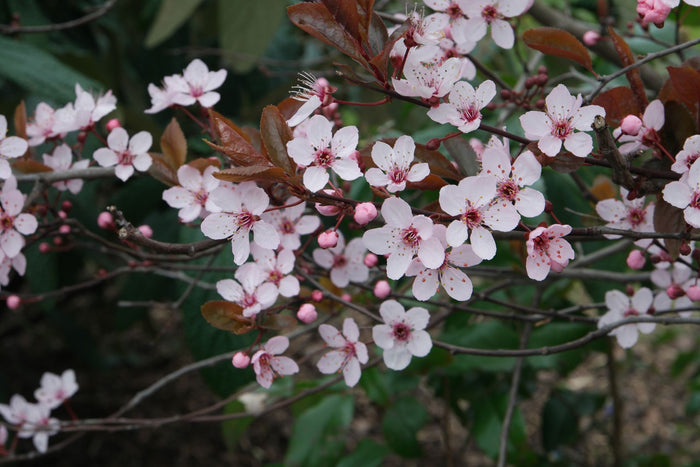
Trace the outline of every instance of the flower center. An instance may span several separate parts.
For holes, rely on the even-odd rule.
[[[409,228],[404,229],[401,233],[401,238],[404,244],[412,248],[416,247],[420,244],[421,238],[416,228],[412,226],[407,227]]]
[[[281,229],[284,234],[293,234],[295,231],[294,224],[289,220],[285,218],[282,222],[280,226]]]
[[[246,293],[241,303],[245,308],[251,307],[257,303],[257,299],[255,295]]]
[[[700,209],[700,192],[695,191],[697,192],[693,192],[691,200],[689,204],[689,206],[697,209]]]
[[[317,166],[325,168],[329,168],[334,159],[334,155],[332,153],[329,148],[324,148],[317,151],[315,158],[315,162]]]
[[[203,90],[201,86],[196,86],[190,85],[190,94],[191,96],[196,98],[201,96],[204,94]]]
[[[483,9],[481,14],[483,19],[489,24],[493,21],[499,18],[500,16],[496,7],[492,5],[488,5]]]
[[[571,126],[569,120],[563,120],[556,122],[552,129],[551,134],[556,137],[560,139],[565,139],[571,132]]]
[[[259,357],[258,361],[261,366],[269,366],[271,357],[269,353],[264,353]]]
[[[131,165],[133,162],[133,156],[129,151],[125,151],[120,153],[119,154],[119,159],[118,164],[121,165]]]
[[[646,217],[646,211],[642,209],[634,208],[629,211],[628,216],[628,220],[632,227],[636,227],[640,225],[645,221]]]
[[[626,318],[632,316],[639,316],[640,314],[638,311],[632,308],[630,308],[623,313],[623,316]]]
[[[411,328],[403,322],[394,324],[393,329],[393,335],[395,339],[401,342],[407,341],[410,337],[411,333]]]
[[[333,268],[337,268],[335,267],[341,268],[347,265],[347,260],[344,255],[335,255],[333,259]]]
[[[251,213],[247,211],[243,211],[237,215],[236,220],[238,227],[245,228],[251,228],[255,221],[255,216]]]
[[[700,153],[694,153],[696,154],[691,154],[686,160],[686,162],[685,162],[688,169],[690,169],[694,162],[700,157]]]
[[[405,170],[397,167],[394,167],[388,175],[391,181],[396,184],[400,184],[406,180],[407,174]]]
[[[205,205],[208,198],[208,193],[204,190],[203,189],[198,191],[195,195],[195,202],[200,205],[203,206]]]
[[[477,208],[469,206],[467,210],[463,215],[461,220],[467,225],[467,227],[471,229],[478,226],[482,224],[482,214]]]
[[[481,116],[479,109],[472,105],[471,105],[465,109],[462,110],[461,114],[464,119],[468,122],[472,122],[480,118]]]
[[[275,270],[270,271],[268,278],[268,280],[276,285],[279,285],[279,283],[283,277],[282,273],[275,269]]]
[[[13,228],[14,223],[14,219],[13,217],[6,214],[6,213],[2,212],[0,215],[0,227],[4,230],[8,230],[12,228]]]
[[[513,180],[509,179],[500,184],[498,188],[498,194],[499,198],[510,201],[515,201],[516,198],[519,191],[519,188]]]
[[[463,15],[462,11],[457,3],[453,2],[448,7],[445,11],[445,13],[449,15],[451,19],[456,19],[462,16]]]

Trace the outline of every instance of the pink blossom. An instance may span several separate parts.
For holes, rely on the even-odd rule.
[[[51,106],[41,101],[37,106],[34,113],[34,118],[28,121],[26,127],[26,133],[29,138],[28,143],[29,146],[36,146],[42,144],[45,140],[59,135],[60,134],[54,131],[54,115],[55,111]]]
[[[274,226],[259,217],[269,205],[269,198],[263,189],[256,186],[254,182],[245,182],[240,184],[232,190],[225,186],[221,186],[212,191],[210,195],[214,203],[223,211],[209,214],[203,221],[200,227],[205,236],[214,239],[230,238],[234,257],[234,263],[241,266],[246,260],[250,253],[249,234],[252,230],[254,242],[263,248],[274,249],[278,247],[280,240],[279,235]]]
[[[377,217],[378,212],[373,202],[364,202],[356,205],[354,209],[354,213],[353,218],[359,225],[366,225]]]
[[[178,216],[182,222],[190,222],[201,216],[206,217],[209,213],[220,211],[219,207],[214,204],[209,195],[213,190],[219,186],[219,180],[212,175],[220,170],[213,166],[206,167],[203,173],[189,165],[182,165],[177,172],[178,179],[180,186],[171,187],[163,192],[162,197],[165,202],[171,207],[179,209]]]
[[[309,303],[302,304],[297,312],[297,318],[305,324],[309,324],[313,322],[318,318],[318,314],[314,305]]]
[[[380,187],[386,187],[387,192],[394,193],[404,190],[407,182],[418,182],[424,179],[431,173],[427,163],[419,163],[413,164],[414,158],[415,144],[412,137],[404,135],[396,140],[393,147],[381,141],[376,142],[372,148],[371,157],[378,168],[371,168],[365,173],[365,177],[370,185]]]
[[[111,230],[115,229],[115,225],[112,214],[106,211],[102,211],[98,216],[97,221],[97,225],[101,228],[107,230]]]
[[[373,338],[376,345],[383,349],[383,358],[387,367],[394,370],[401,370],[407,367],[411,360],[412,356],[423,357],[429,353],[432,347],[432,341],[426,329],[430,316],[426,309],[419,307],[415,307],[406,311],[400,303],[394,300],[386,300],[380,307],[380,314],[385,324],[375,325],[372,330]]]
[[[653,295],[650,289],[645,287],[638,290],[631,298],[618,290],[611,290],[605,293],[605,299],[606,305],[609,311],[600,318],[597,324],[598,328],[622,321],[629,317],[642,316],[647,316],[650,307],[652,303]],[[643,323],[633,323],[620,326],[610,331],[609,335],[615,336],[619,345],[624,348],[631,348],[637,341],[639,332],[646,334],[653,332],[657,324],[649,322]]]
[[[410,277],[415,276],[412,288],[413,295],[417,299],[423,301],[430,299],[438,290],[440,283],[451,298],[460,301],[468,300],[472,296],[473,287],[470,278],[460,269],[480,264],[483,259],[474,253],[471,245],[464,244],[446,251],[444,263],[437,269],[426,268],[419,259],[414,259],[405,274]],[[447,244],[445,236],[446,227],[439,224],[434,226],[434,235],[440,240],[444,248]]]
[[[93,157],[101,167],[107,167],[116,166],[115,170],[115,174],[120,180],[125,181],[129,179],[133,174],[135,169],[139,171],[147,171],[152,164],[152,160],[148,152],[152,144],[152,138],[151,134],[145,131],[138,132],[129,139],[127,131],[120,127],[109,133],[107,140],[108,148],[99,148],[93,153]]]
[[[506,19],[518,16],[525,12],[529,4],[528,0],[458,0],[459,4],[468,18],[464,27],[454,31],[457,41],[466,40],[478,41],[486,35],[487,27],[491,26],[491,37],[498,46],[505,49],[513,48],[514,41],[514,34],[511,26]],[[465,37],[461,37],[463,33]]]
[[[122,126],[120,120],[116,118],[113,118],[108,121],[105,126],[106,129],[111,132],[114,129]]]
[[[311,296],[312,301],[319,303],[323,298],[323,292],[320,290],[317,289],[312,291]]]
[[[72,163],[73,157],[71,149],[67,144],[61,144],[55,148],[52,155],[44,154],[42,157],[45,165],[49,166],[55,171],[78,170],[86,169],[90,163],[89,159],[80,160]],[[83,180],[78,178],[55,182],[52,185],[60,191],[68,190],[75,195],[81,191],[83,184]]]
[[[376,266],[378,262],[378,258],[375,254],[371,253],[367,253],[364,258],[363,263],[369,268]]]
[[[182,75],[172,75],[164,77],[163,82],[163,87],[161,88],[151,83],[148,86],[148,90],[151,100],[151,107],[143,112],[150,114],[159,112],[173,105],[188,106],[194,104],[196,101],[195,97],[185,92],[189,89],[183,81]]]
[[[270,387],[275,377],[298,373],[299,367],[290,357],[278,356],[288,348],[289,344],[289,339],[284,336],[275,336],[268,340],[264,346],[254,354],[251,360],[256,376],[257,381],[262,387],[266,388]]]
[[[15,295],[11,295],[7,297],[6,302],[8,309],[12,310],[16,310],[21,304],[21,299],[19,296]]]
[[[113,96],[111,90],[106,93],[95,98],[91,93],[84,91],[80,85],[76,83],[75,87],[76,99],[74,103],[70,103],[60,109],[57,109],[54,114],[54,123],[53,130],[56,134],[88,129],[106,115],[116,109],[116,97]]]
[[[403,68],[405,79],[391,78],[395,91],[404,96],[414,96],[426,99],[442,97],[449,93],[454,85],[461,78],[461,63],[459,59],[454,57],[443,60],[443,55],[439,46],[424,46],[411,49]]]
[[[296,163],[305,168],[303,182],[307,189],[313,192],[321,190],[329,181],[328,169],[332,169],[341,179],[350,181],[359,178],[362,174],[356,161],[350,158],[357,146],[358,140],[358,130],[355,126],[343,127],[333,134],[332,131],[333,123],[327,120],[324,116],[316,115],[310,119],[306,136],[293,139],[287,143],[287,149],[290,156]]]
[[[655,232],[653,221],[655,204],[652,202],[645,206],[645,197],[628,200],[628,191],[624,188],[620,188],[621,201],[613,198],[603,200],[598,202],[596,206],[596,211],[601,218],[608,222],[606,227],[624,230],[629,230],[637,232]],[[651,239],[642,239],[635,242],[638,246],[644,248],[651,243]],[[620,238],[619,236],[613,235],[606,235],[607,238]]]
[[[427,114],[430,118],[438,123],[449,123],[455,126],[463,133],[467,133],[478,129],[482,119],[481,110],[496,96],[496,89],[495,84],[490,79],[481,83],[476,90],[468,83],[464,81],[457,82],[452,89],[449,95],[449,102],[442,103],[437,106],[430,109]]]
[[[299,73],[299,84],[295,85],[292,92],[292,98],[304,103],[286,123],[291,127],[295,127],[305,120],[319,108],[323,106],[328,106],[333,103],[333,99],[332,95],[338,88],[331,86],[327,79],[323,78],[316,78],[313,74],[306,72]]]
[[[254,317],[261,311],[268,308],[274,304],[278,296],[278,288],[272,283],[266,281],[267,277],[262,269],[255,263],[247,263],[236,270],[235,277],[239,282],[232,279],[225,279],[221,280],[216,283],[217,292],[226,300],[238,304],[243,308],[242,313],[244,317]]]
[[[346,246],[342,234],[340,234],[337,241],[337,245],[328,249],[315,249],[313,252],[313,258],[319,265],[325,269],[330,269],[330,278],[333,284],[340,288],[346,287],[350,282],[363,283],[368,279],[369,272],[363,261],[366,250],[363,240],[359,238],[352,239]]]
[[[368,230],[362,237],[366,247],[375,254],[388,255],[387,264],[387,276],[391,279],[398,279],[403,276],[411,261],[417,255],[427,267],[438,268],[444,260],[444,251],[438,239],[433,237],[433,223],[431,219],[423,215],[413,216],[410,206],[400,198],[392,197],[384,201],[381,209],[382,215],[386,223],[384,227]]]
[[[622,119],[620,123],[620,129],[623,134],[634,136],[638,134],[641,129],[643,124],[642,120],[638,117],[634,115],[628,115]]]
[[[668,183],[664,188],[662,193],[665,201],[674,206],[684,210],[684,217],[686,222],[690,225],[696,228],[700,228],[700,164],[695,161],[691,167],[687,177]]]
[[[555,157],[559,152],[563,143],[564,147],[577,157],[586,157],[593,150],[592,136],[580,132],[585,131],[592,131],[591,126],[596,116],[605,116],[605,111],[602,107],[595,105],[581,106],[582,98],[580,94],[574,98],[563,84],[559,84],[545,98],[546,112],[536,111],[529,111],[519,118],[527,138],[538,140],[538,147],[546,156]]]
[[[261,215],[262,219],[274,226],[280,238],[280,243],[281,247],[293,250],[301,248],[300,236],[309,234],[315,231],[320,225],[320,219],[314,215],[303,215],[306,208],[306,203],[295,204],[299,201],[297,198],[291,197],[286,200],[286,204],[291,205],[283,209],[266,212]]]
[[[79,388],[76,379],[75,373],[71,368],[63,372],[60,376],[49,372],[43,374],[40,382],[41,386],[34,393],[36,400],[52,409],[55,409],[75,394]]]
[[[584,44],[590,47],[595,46],[601,38],[601,35],[597,32],[592,30],[588,30],[583,34],[582,39]]]
[[[328,346],[334,349],[323,355],[317,364],[319,371],[324,374],[331,374],[339,371],[343,372],[345,382],[348,387],[354,387],[359,381],[361,374],[360,364],[365,364],[368,360],[368,352],[365,344],[359,341],[359,329],[353,318],[344,318],[342,335],[334,326],[322,323],[319,327],[319,333]]]
[[[635,249],[628,254],[628,256],[626,260],[626,264],[632,269],[639,270],[644,266],[645,262],[645,257],[643,252],[639,250]]]
[[[664,108],[663,104],[660,99],[656,99],[647,106],[642,117],[642,125],[636,134],[625,134],[620,126],[613,131],[613,135],[619,142],[624,143],[619,148],[620,154],[628,154],[654,146],[659,140],[658,132],[663,126],[665,121]]]
[[[687,289],[696,284],[697,280],[693,270],[685,264],[678,262],[673,262],[670,268],[655,268],[651,275],[651,280],[654,285],[662,289],[655,297],[654,302],[654,307],[658,310],[668,310],[680,308],[687,308],[693,305],[691,299],[685,295]],[[692,313],[689,311],[679,312],[680,317],[689,317]]]
[[[6,179],[12,176],[12,171],[9,163],[6,159],[11,158],[16,158],[22,156],[28,149],[28,142],[22,138],[15,136],[11,136],[7,137],[7,121],[5,115],[0,115],[0,179]]]
[[[526,243],[528,255],[526,262],[526,268],[528,276],[532,279],[539,281],[544,280],[552,269],[557,272],[561,271],[575,256],[574,251],[570,244],[561,238],[571,232],[572,228],[568,225],[554,224],[548,227],[538,227],[530,232]]]
[[[544,196],[538,191],[527,186],[535,183],[541,176],[541,165],[530,151],[523,151],[511,165],[511,157],[507,146],[495,145],[488,145],[482,155],[482,170],[480,174],[496,176],[497,182],[497,198],[503,201],[511,203],[522,216],[529,217],[536,217],[544,211],[545,201]]]
[[[670,169],[686,178],[692,165],[700,156],[700,135],[694,135],[687,138],[684,143],[683,149],[676,155],[675,160]]]
[[[492,234],[486,227],[500,231],[510,231],[516,227],[520,219],[519,215],[515,207],[509,202],[495,200],[497,193],[497,178],[492,175],[480,175],[465,178],[460,181],[458,185],[448,185],[440,188],[439,199],[441,207],[448,215],[460,217],[451,222],[446,233],[447,243],[454,247],[463,244],[468,238],[471,230],[471,242],[474,253],[485,259],[492,259],[496,253],[496,245]],[[425,262],[426,267],[433,267]]]
[[[691,285],[686,291],[688,298],[689,298],[693,301],[699,301],[700,299],[700,286],[696,285]]]
[[[387,280],[381,280],[376,282],[373,293],[377,298],[382,299],[386,298],[391,292],[391,287]]]
[[[637,8],[636,10],[639,16],[640,22],[644,27],[651,23],[655,24],[657,27],[661,27],[672,9],[667,3],[669,2],[662,0],[638,0]]]
[[[203,107],[213,107],[220,99],[220,94],[213,91],[220,87],[226,79],[227,72],[224,68],[217,71],[210,71],[205,63],[199,59],[194,59],[185,69],[182,76],[178,75],[172,75],[169,85],[176,92],[194,99],[191,103],[198,102]]]
[[[278,289],[281,296],[288,297],[293,297],[299,295],[300,285],[298,279],[292,274],[296,258],[293,251],[289,249],[282,249],[276,256],[275,251],[263,248],[254,243],[251,246],[251,252],[255,262],[266,276],[266,281],[274,284]]]
[[[20,191],[16,189],[17,183],[15,177],[11,177],[6,180],[0,193],[0,249],[8,258],[12,258],[18,255],[25,244],[24,235],[34,234],[39,224],[33,215],[26,213],[22,213],[25,197]]]
[[[19,426],[19,430],[17,434],[18,438],[33,438],[33,442],[36,449],[41,453],[46,452],[48,445],[48,437],[58,432],[59,427],[59,423],[57,419],[49,417],[51,409],[47,405],[29,403],[20,395],[17,394],[11,397],[10,405],[0,404],[0,412],[8,423]]]

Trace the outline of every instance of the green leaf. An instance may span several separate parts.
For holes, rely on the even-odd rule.
[[[474,407],[474,419],[472,427],[472,431],[478,445],[485,453],[494,458],[498,455],[502,425],[502,421],[505,415],[508,396],[504,393],[479,398],[471,401]],[[511,422],[508,441],[508,452],[514,451],[524,446],[526,439],[523,417],[520,409],[516,406]]]
[[[230,54],[226,61],[237,73],[246,73],[254,67],[258,58],[262,56],[276,33],[285,15],[286,0],[257,0],[253,2],[249,0],[219,0],[218,5],[219,33],[219,43],[225,54]]]
[[[381,465],[383,460],[390,452],[389,448],[370,439],[363,439],[358,444],[354,451],[349,455],[345,457],[342,461],[338,463],[336,467],[377,467]]]
[[[222,435],[224,442],[229,450],[231,450],[235,448],[240,438],[254,419],[254,417],[246,417],[244,418],[230,419],[222,421]],[[234,400],[225,406],[224,413],[227,414],[239,413],[244,412],[245,408],[243,404],[238,400]]]
[[[148,49],[154,47],[167,39],[183,24],[189,19],[196,8],[198,7],[202,0],[162,0],[159,10],[153,23],[145,39],[145,45]]]
[[[404,397],[397,400],[386,412],[382,423],[382,427],[385,439],[388,445],[397,453],[404,457],[420,457],[422,454],[422,450],[416,438],[416,434],[428,420],[428,415],[424,405],[417,400],[411,397]]]
[[[352,420],[354,408],[354,399],[350,396],[336,395],[326,396],[321,402],[302,413],[296,420],[285,459],[285,465],[295,466],[300,465],[308,466],[319,465],[333,465],[343,451],[344,442],[335,442],[332,438],[340,429],[348,426]],[[337,446],[341,447],[338,453]]]
[[[593,326],[581,323],[551,323],[537,328],[533,331],[528,344],[528,348],[536,348],[549,347],[565,343],[582,337],[593,330]],[[590,346],[584,346],[584,347],[565,352],[543,356],[535,356],[527,358],[528,362],[536,369],[557,369],[563,372],[568,372],[574,368],[589,354]]]
[[[455,327],[446,332],[441,336],[441,340],[458,346],[486,349],[512,349],[517,348],[519,341],[517,333],[510,327],[498,321],[487,321],[487,322],[470,325],[461,328]],[[452,363],[445,368],[449,374],[458,374],[467,370],[478,369],[489,371],[511,371],[515,360],[509,357],[501,357],[497,358],[491,357],[467,355],[456,355]]]
[[[578,427],[579,415],[572,404],[572,397],[567,397],[560,390],[552,393],[549,399],[544,406],[542,414],[542,434],[543,446],[547,451],[551,451],[562,445],[570,444],[578,438],[579,432]]]
[[[75,99],[75,84],[79,83],[86,91],[94,91],[103,88],[100,84],[64,64],[48,53],[24,42],[0,37],[0,63],[4,64],[0,69],[0,76],[9,80],[21,87],[53,101],[71,101]],[[43,69],[47,72],[36,72]]]

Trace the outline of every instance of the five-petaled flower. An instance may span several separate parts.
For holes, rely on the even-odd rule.
[[[404,190],[407,182],[418,182],[424,179],[431,173],[427,163],[420,163],[412,164],[414,159],[415,145],[412,137],[404,135],[396,140],[393,147],[381,141],[376,142],[372,148],[371,157],[378,168],[369,168],[365,174],[365,178],[370,185],[380,187],[385,187],[388,192],[393,193]]]
[[[598,320],[597,327],[601,328],[633,317],[649,315],[649,310],[652,304],[653,294],[650,289],[643,287],[638,290],[631,298],[618,290],[611,290],[605,293],[605,302],[609,311]],[[649,322],[640,322],[621,325],[610,331],[609,335],[615,336],[619,345],[624,348],[631,348],[637,341],[639,332],[646,334],[652,333],[657,323]]]
[[[380,307],[380,314],[385,323],[373,327],[372,331],[374,342],[383,350],[383,358],[387,367],[394,370],[401,370],[407,367],[411,360],[412,356],[423,357],[429,353],[432,347],[432,342],[429,334],[425,330],[430,317],[426,309],[419,307],[414,307],[406,311],[400,303],[394,300],[386,300]]]
[[[7,121],[5,115],[0,115],[0,179],[6,179],[12,176],[12,170],[7,159],[20,157],[27,151],[28,145],[27,141],[17,136],[6,136],[7,132]]]
[[[493,81],[487,80],[480,84],[476,90],[468,83],[464,81],[457,82],[449,93],[449,102],[439,104],[439,105],[430,109],[427,114],[434,121],[441,124],[449,123],[455,126],[463,133],[467,133],[478,129],[481,123],[482,117],[481,111],[493,98],[496,94],[496,88]]]
[[[220,211],[220,208],[214,204],[209,195],[219,184],[219,180],[212,175],[219,170],[214,166],[207,166],[203,172],[189,165],[182,165],[177,172],[178,180],[181,186],[174,186],[164,191],[162,195],[163,200],[170,206],[179,209],[178,216],[182,222],[190,222],[201,216],[206,217],[209,213]]]
[[[108,148],[99,148],[94,152],[93,157],[101,167],[108,167],[115,166],[115,174],[120,180],[125,181],[129,179],[133,174],[135,169],[139,171],[147,171],[153,162],[148,152],[152,144],[152,137],[150,133],[143,131],[137,133],[129,138],[127,131],[120,127],[111,131],[107,138]]]
[[[324,374],[331,374],[341,370],[347,386],[354,387],[360,379],[361,373],[360,365],[368,362],[368,353],[366,345],[359,341],[359,329],[353,318],[344,318],[342,334],[333,326],[326,324],[319,325],[319,333],[328,346],[334,349],[323,355],[317,364],[318,369]]]
[[[60,376],[49,372],[44,373],[40,381],[40,387],[34,393],[36,400],[52,409],[55,409],[75,394],[79,388],[76,379],[74,370],[68,369],[63,372]]]
[[[526,262],[526,269],[528,276],[532,279],[540,281],[547,277],[551,269],[560,272],[575,255],[574,251],[570,244],[561,237],[569,234],[572,229],[569,225],[554,224],[548,227],[541,226],[536,228],[530,232],[526,243],[528,256]]]
[[[317,264],[326,269],[330,269],[330,279],[335,286],[342,288],[346,287],[350,281],[358,283],[366,282],[369,274],[369,270],[363,261],[366,250],[365,244],[361,238],[352,239],[346,247],[343,235],[339,232],[336,246],[325,249],[315,249],[313,252],[313,257]]]
[[[278,356],[288,348],[289,344],[289,339],[285,336],[275,336],[268,340],[266,344],[252,356],[251,360],[258,383],[265,388],[270,388],[274,378],[278,376],[291,375],[299,372],[299,366],[290,357]]]
[[[678,181],[674,181],[667,184],[663,190],[663,197],[666,202],[676,207],[684,210],[684,217],[686,222],[693,227],[700,228],[700,164],[696,160],[691,167],[687,176]]]

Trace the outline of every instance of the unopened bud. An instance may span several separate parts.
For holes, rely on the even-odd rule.
[[[47,253],[51,250],[51,246],[47,243],[45,242],[43,242],[39,244],[39,251],[42,253]]]
[[[354,219],[358,224],[363,225],[367,224],[377,217],[377,210],[374,204],[370,202],[364,202],[356,205],[354,211]]]
[[[84,131],[80,131],[77,136],[77,140],[80,144],[84,144],[87,138],[87,133]]]
[[[350,302],[352,298],[350,294],[344,293],[346,294],[341,295],[341,299],[347,302]]]
[[[57,237],[53,237],[53,241],[54,245],[59,246],[63,243],[63,239],[61,237],[55,236]]]
[[[591,30],[589,30],[584,33],[582,38],[585,45],[589,46],[590,47],[596,45],[598,41],[599,41],[601,37],[599,33],[595,31]]]
[[[375,254],[371,253],[369,253],[365,256],[364,260],[364,264],[368,267],[370,268],[375,266],[378,262],[378,258]]]
[[[437,138],[434,138],[429,140],[426,144],[426,149],[431,150],[438,150],[441,144],[441,140]]]
[[[626,284],[626,289],[625,291],[627,295],[631,297],[634,295],[635,291],[633,286],[628,284],[627,286]]]
[[[510,99],[512,95],[511,91],[507,89],[502,89],[500,93],[501,98],[504,100],[510,100]]]
[[[21,302],[21,298],[19,296],[15,295],[11,295],[7,297],[6,302],[8,308],[12,310],[16,309],[20,306]]]
[[[700,299],[700,286],[696,285],[692,285],[694,286],[690,286],[686,291],[686,294],[688,298],[694,301],[699,301]]]
[[[323,298],[323,292],[319,290],[313,290],[311,294],[311,299],[315,302],[320,302]]]
[[[547,74],[548,72],[548,70],[546,66],[544,65],[540,65],[537,70],[539,74]]]
[[[318,315],[316,309],[314,305],[309,303],[306,303],[301,305],[297,313],[297,318],[304,323],[309,324],[316,320]]]
[[[633,249],[629,254],[626,261],[627,265],[632,269],[636,270],[640,269],[644,266],[645,262],[645,257],[641,250]]]
[[[691,248],[687,241],[683,241],[680,246],[679,249],[679,253],[684,256],[687,256],[691,254]]]
[[[248,354],[239,351],[235,353],[232,359],[232,363],[234,367],[241,369],[247,368],[250,363],[250,358]]]
[[[69,213],[72,209],[73,206],[71,201],[66,200],[62,202],[61,206],[63,211],[67,213]]]
[[[65,211],[61,210],[60,209],[57,214],[59,218],[64,219],[68,218],[67,217],[67,213]]]
[[[325,249],[328,248],[332,248],[336,246],[339,238],[338,233],[334,230],[328,230],[318,235],[318,243],[320,247]]]
[[[109,120],[106,124],[106,130],[110,132],[116,128],[122,127],[121,126],[120,122],[118,119],[114,118]]]
[[[115,227],[113,217],[110,212],[104,211],[98,215],[97,222],[98,226],[103,229],[108,230],[113,230]]]
[[[71,232],[71,227],[68,225],[61,225],[59,228],[59,233],[63,234],[67,234]]]
[[[620,124],[620,128],[623,134],[634,136],[638,134],[643,124],[642,120],[638,117],[634,115],[628,115],[623,118]]]
[[[153,235],[153,231],[151,227],[147,225],[142,225],[138,227],[138,229],[143,236],[147,238],[151,238]]]
[[[385,280],[379,280],[375,285],[373,292],[376,297],[382,299],[386,298],[390,294],[391,290],[390,284]]]
[[[674,300],[681,297],[685,295],[685,292],[681,286],[677,284],[673,284],[668,287],[667,286],[666,292],[669,297],[673,300]]]

